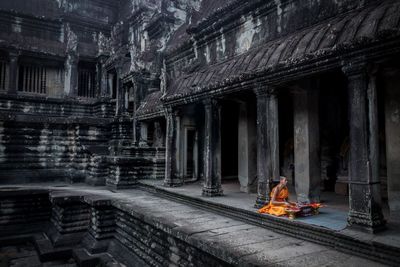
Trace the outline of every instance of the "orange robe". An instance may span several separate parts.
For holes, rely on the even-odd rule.
[[[285,210],[288,206],[283,204],[281,205],[275,205],[271,203],[271,201],[270,200],[269,204],[258,210],[259,213],[266,213],[277,216],[281,216],[286,215],[286,211]],[[287,187],[285,187],[280,190],[275,199],[275,201],[285,202],[289,195],[289,193]],[[273,198],[273,193],[274,195],[275,190],[278,190],[278,186],[275,186],[272,191],[270,195],[271,199]]]

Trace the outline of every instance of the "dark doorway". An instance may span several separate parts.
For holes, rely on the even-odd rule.
[[[238,114],[238,104],[232,101],[226,101],[222,104],[221,117],[221,170],[222,180],[234,180],[238,179]]]
[[[281,90],[279,97],[279,102],[278,106],[279,112],[279,126],[280,164],[280,174],[288,178],[288,183],[293,186],[295,185],[294,168],[294,140],[293,123],[294,125],[293,116],[293,102],[292,95],[289,90]]]
[[[195,129],[187,129],[187,134],[186,139],[187,137],[186,144],[186,172],[185,174],[186,178],[193,178],[194,176],[195,160],[194,155],[195,151],[196,132]]]
[[[321,182],[322,190],[327,191],[337,191],[338,194],[347,195],[348,166],[349,154],[349,121],[347,99],[347,83],[343,74],[334,72],[323,75],[320,80],[320,124],[320,149],[321,171]]]

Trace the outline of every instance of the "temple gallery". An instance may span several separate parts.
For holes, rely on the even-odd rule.
[[[272,265],[299,266],[400,265],[400,259],[400,28],[400,2],[393,0],[113,0],[1,0],[0,6],[0,265],[22,266],[28,262],[33,266],[100,266],[265,266]]]

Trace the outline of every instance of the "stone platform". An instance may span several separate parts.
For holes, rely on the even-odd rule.
[[[394,255],[399,255],[400,251],[400,234],[398,222],[389,222],[385,231],[377,234],[371,234],[347,227],[347,212],[348,208],[347,199],[333,194],[323,194],[324,201],[329,208],[325,208],[321,209],[321,214],[317,216],[298,218],[292,221],[284,217],[277,217],[265,214],[259,214],[253,206],[256,195],[248,194],[240,192],[236,183],[227,183],[222,185],[225,195],[222,197],[203,197],[201,194],[201,183],[197,183],[187,184],[179,188],[161,186],[161,181],[142,180],[140,183],[142,189],[170,199],[228,216],[232,218],[237,219],[287,235],[304,240],[332,247],[338,250],[391,264],[400,264]],[[290,200],[296,201],[295,197]]]
[[[174,200],[164,194],[155,195],[142,189],[129,189],[113,192],[101,187],[94,188],[83,185],[26,185],[16,188],[8,186],[7,191],[23,191],[48,190],[52,202],[62,206],[69,201],[88,205],[88,210],[97,209],[102,206],[112,208],[116,223],[107,223],[101,219],[106,218],[107,214],[100,215],[92,211],[91,223],[84,227],[80,219],[79,232],[84,235],[94,231],[98,234],[108,233],[97,240],[97,235],[93,235],[94,241],[107,240],[106,251],[120,262],[129,266],[144,266],[148,265],[159,266],[167,262],[179,266],[193,265],[222,266],[331,266],[384,266],[362,255],[367,252],[367,244],[374,245],[377,240],[361,240],[362,236],[356,236],[354,240],[347,239],[349,247],[355,239],[364,245],[352,247],[354,252],[344,253],[337,250],[344,250],[343,246],[335,248],[331,245],[321,245],[323,239],[312,242],[305,240],[300,234],[296,238],[291,232],[294,226],[298,226],[296,232],[306,234],[311,232],[304,223],[278,219],[274,222],[289,230],[286,234],[275,227],[265,219],[256,224],[248,214],[247,220],[241,217],[245,212],[237,212],[237,218],[227,213],[220,203],[219,210],[212,205],[206,206],[189,204]],[[393,258],[398,258],[400,251],[393,247],[395,240],[385,247],[392,257],[382,258],[376,257],[377,249],[375,254],[369,257],[387,264],[394,264]],[[332,241],[339,241],[336,231],[324,229],[325,234],[331,234]],[[70,220],[60,229],[68,233]],[[83,240],[78,246],[88,249]],[[354,256],[355,252],[363,257]]]
[[[166,192],[206,201],[208,203],[236,208],[238,209],[257,214],[257,209],[253,208],[257,195],[253,193],[252,194],[241,192],[239,183],[234,182],[226,182],[222,185],[224,192],[224,197],[213,197],[211,198],[202,196],[202,183],[200,182],[186,184],[181,187],[164,187],[162,181],[158,180],[140,180],[143,189],[154,188]],[[337,231],[345,229],[347,224],[348,201],[347,197],[339,196],[329,192],[323,194],[322,199],[324,206],[325,207],[320,209],[320,213],[318,216],[304,217],[300,217],[296,218],[296,221],[305,223],[305,224],[318,226]],[[290,201],[297,202],[293,188],[289,187],[290,195]],[[286,220],[285,216],[280,218]]]

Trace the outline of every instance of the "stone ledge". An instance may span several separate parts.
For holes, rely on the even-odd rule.
[[[339,232],[325,228],[311,225],[296,221],[287,220],[272,216],[264,215],[222,204],[210,202],[206,200],[188,196],[178,193],[169,191],[160,187],[144,184],[139,182],[139,188],[146,191],[161,197],[182,203],[225,216],[271,230],[275,232],[334,248],[339,251],[356,255],[369,259],[387,264],[400,263],[400,247],[393,246],[370,240],[369,235],[361,233],[356,233],[356,235],[350,230]]]
[[[322,265],[327,263],[334,264],[377,264],[365,259],[368,258],[391,264],[397,262],[400,254],[398,250],[394,251],[392,247],[376,247],[375,253],[370,252],[371,242],[355,238],[339,239],[337,233],[325,230],[324,234],[320,232],[316,234],[302,224],[286,221],[271,217],[274,222],[264,218],[252,218],[247,214],[231,209],[240,216],[233,216],[222,206],[204,205],[175,197],[171,202],[174,197],[158,192],[158,197],[142,190],[135,189],[121,191],[114,193],[103,188],[97,189],[86,186],[66,186],[62,188],[50,186],[44,188],[49,190],[54,197],[67,204],[69,195],[76,201],[82,201],[82,204],[94,203],[109,200],[116,215],[116,221],[115,232],[110,236],[108,250],[121,256],[118,252],[127,251],[131,254],[136,255],[148,264],[160,262],[166,262],[176,264],[202,264],[233,265],[260,266],[280,264],[291,266],[304,266],[314,260],[316,253],[324,252],[317,259]],[[363,256],[364,259],[336,251],[340,250]],[[333,241],[329,244],[325,244],[327,235]],[[287,251],[280,256],[275,253],[282,251]],[[302,241],[298,239],[306,239],[313,242]],[[292,234],[295,229],[298,235]],[[342,242],[340,247],[334,246]],[[149,188],[153,191],[157,191],[155,188]],[[69,210],[75,214],[75,209]],[[323,246],[317,244],[323,244],[331,247]],[[40,184],[38,188],[44,189]],[[382,258],[376,256],[380,253]]]
[[[41,123],[62,124],[66,124],[68,125],[73,123],[87,125],[101,126],[105,126],[109,125],[112,121],[112,119],[92,117],[88,116],[64,116],[66,117],[59,116],[37,115],[18,114],[11,112],[2,112],[0,115],[0,121],[24,122],[29,123]]]

